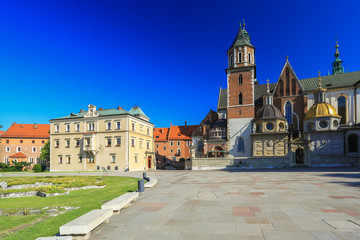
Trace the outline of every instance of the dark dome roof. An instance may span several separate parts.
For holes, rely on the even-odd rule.
[[[285,119],[283,115],[279,109],[272,105],[266,105],[257,111],[256,116],[256,120],[265,119]]]

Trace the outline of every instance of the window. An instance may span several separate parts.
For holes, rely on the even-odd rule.
[[[173,149],[171,149],[170,152],[173,153]]]
[[[166,146],[165,147],[164,145],[163,150],[166,150]]]
[[[59,128],[60,129],[59,125],[55,125],[55,131],[56,133],[59,132]]]
[[[10,147],[8,146],[6,146],[6,152],[10,152]]]
[[[46,141],[42,140],[42,144],[46,143],[44,142]]]
[[[95,124],[93,123],[88,123],[88,130],[90,131],[94,131],[95,129]]]
[[[115,166],[114,170],[118,170],[118,166]]]
[[[135,131],[135,123],[132,123],[132,130]]]
[[[231,54],[230,59],[230,63],[229,61],[230,66],[233,66],[234,62],[233,60],[233,56]]]
[[[88,138],[86,140],[86,147],[90,147],[91,145],[91,140],[92,139]]]
[[[143,131],[143,125],[140,125],[140,131]]]
[[[280,96],[284,96],[284,89],[283,82],[281,79],[279,82],[280,94]]]
[[[147,135],[150,135],[150,128],[148,126],[147,131]]]
[[[119,121],[117,122],[116,123],[116,129],[119,129],[117,130],[121,129],[121,122]]]
[[[242,53],[243,52],[239,51],[239,62],[242,62]]]
[[[59,148],[59,143],[60,141],[59,140],[55,140],[55,148]]]
[[[107,170],[111,170],[111,167],[109,166],[107,166]]]
[[[251,63],[251,53],[248,53],[248,62]]]
[[[68,139],[65,140],[66,146],[66,148],[69,148],[70,146],[70,140]]]
[[[107,147],[111,147],[111,138],[107,138],[106,140],[107,144]]]
[[[9,162],[8,158],[6,156],[4,159],[4,163],[8,164]]]
[[[36,147],[32,147],[32,152],[35,153],[36,153],[37,149]]]
[[[80,145],[80,139],[75,139],[75,147],[79,147]]]
[[[339,122],[336,120],[335,121],[334,119],[333,124],[336,129],[339,125]]]
[[[159,146],[160,145],[156,144],[156,148],[159,148]]]
[[[239,93],[239,100],[238,98],[239,102],[239,105],[242,105],[243,104],[243,100],[242,93]]]
[[[118,137],[116,139],[116,146],[121,146],[121,139],[122,138]]]
[[[180,141],[177,141],[177,146],[180,146]]]
[[[116,162],[116,155],[114,154],[115,155],[111,155],[111,162],[114,163]]]
[[[274,124],[272,123],[267,123],[266,126],[267,130],[271,130],[270,131],[274,129]]]
[[[135,147],[135,138],[131,138],[131,147]]]
[[[181,150],[179,149],[177,149],[177,154],[179,154],[180,156]]]
[[[146,145],[147,149],[150,149],[150,143],[151,142],[147,141],[147,147]]]
[[[172,140],[170,143],[171,147],[172,146],[174,145]]]
[[[23,140],[20,140],[20,143],[23,143]]]
[[[111,130],[111,122],[107,122],[106,125],[107,123],[107,130]]]
[[[139,156],[135,155],[135,163],[139,162],[138,161],[138,157]]]
[[[32,157],[29,158],[29,163],[33,163],[34,162],[34,158]]]
[[[244,139],[243,138],[239,138],[238,143],[238,152],[245,152],[245,146]]]
[[[325,121],[320,121],[319,126],[322,128],[326,128],[327,126],[327,122]]]
[[[32,144],[35,144],[35,140],[32,140]]]
[[[140,140],[139,143],[139,147],[142,148],[143,148],[143,140]]]
[[[190,141],[187,141],[186,144],[188,146],[190,146]]]
[[[288,124],[291,124],[292,122],[292,105],[290,101],[287,101],[285,105],[285,117],[287,120]]]
[[[62,164],[63,162],[62,156],[60,156],[62,155],[58,156],[59,164]]]
[[[286,68],[286,95],[289,96],[290,94],[290,85],[289,72],[289,68]]]
[[[80,131],[80,124],[78,122],[75,126],[75,131],[78,132]]]
[[[292,95],[296,95],[296,83],[295,79],[292,79]]]
[[[6,143],[9,143],[9,140],[6,140]]]
[[[22,150],[22,148],[21,147],[17,147],[17,152],[21,152]]]
[[[340,121],[340,124],[346,124],[347,120],[346,122],[346,98],[344,96],[340,96],[338,99],[338,114],[342,117]]]
[[[40,161],[38,157],[35,158],[35,163],[38,164],[40,164]]]
[[[239,75],[238,84],[241,85],[243,84],[243,79],[242,74]]]
[[[66,124],[66,132],[70,132],[70,125],[68,124]]]
[[[67,162],[65,163],[70,164],[71,163],[71,159],[70,156],[65,157],[67,158]]]

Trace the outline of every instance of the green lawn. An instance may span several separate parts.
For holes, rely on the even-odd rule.
[[[104,201],[108,201],[129,191],[135,191],[137,188],[137,179],[125,177],[102,176],[104,177],[94,176],[93,179],[102,178],[102,181],[106,184],[106,188],[71,191],[69,195],[58,196],[45,198],[37,197],[29,197],[6,199],[0,199],[0,208],[9,210],[13,209],[30,208],[41,209],[45,207],[53,207],[64,206],[81,207],[59,215],[55,217],[45,214],[22,216],[0,217],[0,239],[34,239],[38,237],[54,235],[59,232],[59,227],[64,224],[84,214],[93,209],[99,209]],[[6,177],[1,177],[0,180],[6,180]],[[9,230],[14,232],[9,233]]]

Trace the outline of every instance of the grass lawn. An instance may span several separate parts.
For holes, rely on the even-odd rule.
[[[44,236],[52,236],[59,232],[59,227],[64,224],[84,214],[93,209],[99,209],[103,203],[121,195],[129,191],[135,191],[137,188],[137,179],[125,177],[103,176],[102,177],[94,176],[93,179],[101,178],[106,185],[105,188],[81,190],[71,191],[69,195],[56,196],[43,198],[39,197],[29,197],[0,199],[0,208],[9,210],[13,209],[30,208],[41,209],[45,207],[57,207],[62,206],[81,207],[78,209],[72,210],[54,217],[48,214],[44,214],[21,216],[6,216],[0,217],[0,239],[33,239]],[[6,181],[6,177],[1,177],[0,181]],[[20,179],[25,177],[17,177]]]

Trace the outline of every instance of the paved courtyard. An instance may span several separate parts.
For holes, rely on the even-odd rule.
[[[345,168],[340,170],[328,168],[329,169],[307,169],[240,171],[159,171],[147,172],[148,176],[155,176],[159,182],[154,188],[143,193],[135,203],[110,219],[110,223],[97,228],[92,234],[91,239],[228,239],[305,240],[309,239],[315,240],[360,239],[360,173],[358,168]],[[124,174],[141,178],[142,172]]]

